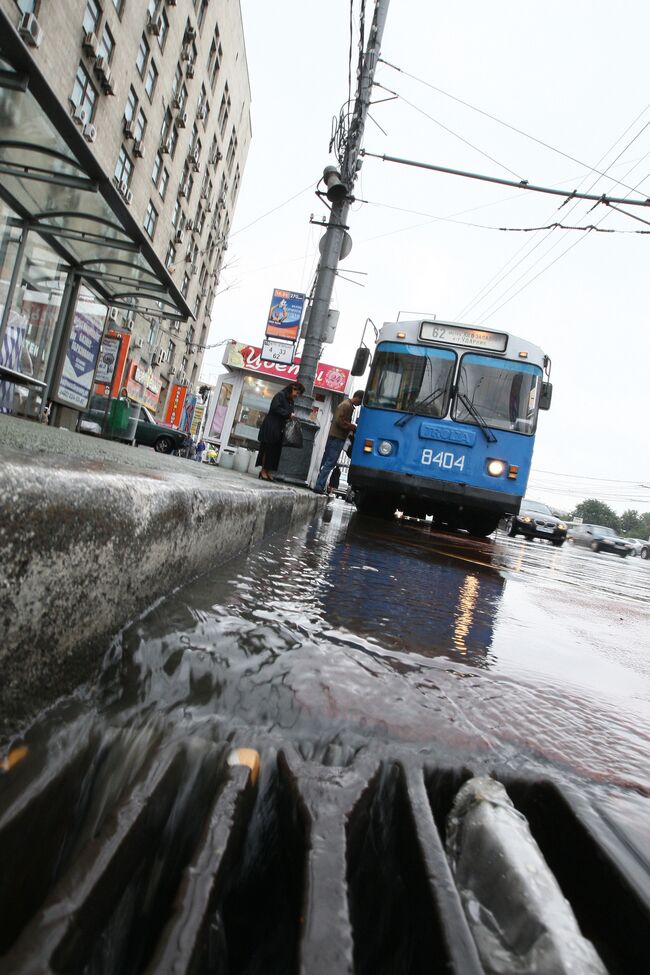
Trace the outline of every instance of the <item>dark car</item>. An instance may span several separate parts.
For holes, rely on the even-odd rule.
[[[523,498],[519,514],[509,516],[506,523],[506,531],[512,538],[520,534],[529,539],[539,538],[548,540],[554,545],[558,547],[563,545],[567,536],[567,526],[565,522],[553,515],[550,509],[544,504]]]
[[[590,524],[579,524],[571,527],[568,536],[573,543],[591,548],[595,552],[608,552],[624,558],[632,552],[632,547],[627,540],[619,537],[614,530],[608,527]]]
[[[168,453],[185,448],[191,439],[184,433],[157,422],[146,407],[141,407],[135,435],[135,443],[139,445],[150,446],[159,452]],[[91,400],[90,409],[83,414],[80,425],[81,432],[96,434],[101,434],[103,428],[106,412],[106,399],[95,395]]]

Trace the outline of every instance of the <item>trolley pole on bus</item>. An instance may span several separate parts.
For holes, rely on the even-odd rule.
[[[313,390],[317,367],[321,353],[338,266],[345,244],[349,246],[347,221],[355,182],[360,168],[359,162],[366,119],[371,101],[372,89],[390,0],[376,0],[374,13],[362,62],[355,103],[340,171],[334,165],[325,167],[323,175],[327,198],[332,205],[326,231],[320,244],[321,256],[313,293],[309,306],[309,319],[304,342],[298,378],[305,386],[305,394],[296,401],[296,414],[303,428],[304,446],[302,450],[283,451],[280,472],[283,480],[304,484],[308,477],[317,425],[309,420],[313,404]]]

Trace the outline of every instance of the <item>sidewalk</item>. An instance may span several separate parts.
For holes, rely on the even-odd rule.
[[[0,646],[0,738],[44,706],[92,676],[116,632],[138,613],[194,577],[260,542],[265,536],[311,517],[323,502],[307,490],[262,482],[253,477],[166,455],[145,447],[134,448],[0,414],[0,618],[3,636]]]

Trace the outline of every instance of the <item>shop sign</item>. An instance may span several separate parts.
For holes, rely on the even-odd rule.
[[[188,389],[186,385],[173,384],[171,390],[164,419],[164,423],[177,428],[180,422],[183,408]]]
[[[201,402],[197,402],[194,408],[190,430],[191,436],[197,436],[201,426],[201,424],[205,410],[205,404]]]
[[[297,340],[305,297],[304,294],[275,289],[273,295],[267,321],[266,332],[266,338],[278,338],[293,342]]]
[[[153,410],[156,408],[160,396],[161,386],[151,370],[147,371],[132,363],[129,372],[130,374],[126,384],[127,395],[132,400]]]
[[[102,337],[106,312],[103,307],[100,314],[88,314],[77,309],[74,316],[62,371],[57,390],[56,399],[63,403],[82,410],[87,407],[93,385],[93,380]]]
[[[228,367],[242,369],[272,377],[283,379],[288,383],[296,379],[299,372],[300,357],[296,357],[295,361],[289,365],[281,363],[264,361],[261,357],[262,350],[254,346],[236,342],[230,342],[226,347],[223,363]],[[328,391],[341,393],[345,392],[349,377],[349,370],[323,363],[318,363],[314,386]]]

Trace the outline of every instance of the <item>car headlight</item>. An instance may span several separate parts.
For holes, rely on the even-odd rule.
[[[487,462],[487,471],[489,475],[496,477],[501,476],[506,469],[507,465],[505,461],[497,459],[489,459]]]
[[[557,528],[560,530],[567,530],[567,526],[566,524],[562,522],[558,522]]]
[[[384,440],[379,443],[377,450],[383,456],[389,456],[393,451],[393,444],[388,441]]]
[[[531,523],[533,519],[529,516],[525,515],[521,516],[519,516],[519,520],[524,523]]]

